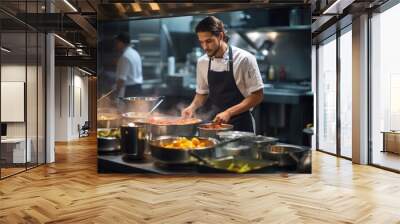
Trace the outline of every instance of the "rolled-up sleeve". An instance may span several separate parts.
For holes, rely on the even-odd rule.
[[[203,64],[200,60],[197,62],[196,73],[196,93],[201,94],[208,94],[209,92],[209,90],[207,78],[207,71],[204,67],[204,62]]]
[[[244,76],[244,81],[246,85],[246,89],[249,94],[250,94],[261,89],[263,89],[264,86],[260,72],[256,59],[253,55],[250,54],[247,59],[249,59],[244,61],[246,65],[242,67],[244,68],[248,71],[244,71],[245,75]]]

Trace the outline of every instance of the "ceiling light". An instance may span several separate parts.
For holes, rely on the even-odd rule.
[[[1,51],[3,51],[7,53],[10,53],[12,51],[4,47],[1,47],[1,49],[0,47]]]
[[[126,9],[124,7],[122,3],[116,3],[115,5],[118,10],[120,14],[122,14],[126,13]]]
[[[142,11],[141,7],[139,3],[131,3],[132,8],[134,12],[141,12]]]
[[[159,11],[160,9],[159,5],[157,4],[159,3],[149,3],[151,10],[155,11]]]
[[[74,12],[78,12],[78,10],[69,2],[67,1],[69,0],[63,0],[65,4],[67,4]]]
[[[327,8],[322,14],[326,15],[327,14],[339,14],[343,13],[343,9],[344,9],[353,3],[356,0],[337,0]]]
[[[74,45],[65,39],[60,36],[56,34],[53,35],[63,42],[69,46],[73,48],[75,48],[75,45]]]

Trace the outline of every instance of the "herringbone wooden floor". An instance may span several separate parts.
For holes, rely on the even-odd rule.
[[[351,162],[318,152],[313,152],[313,175],[294,174],[286,175],[276,174],[244,176],[231,175],[202,177],[178,177],[108,174],[96,174],[96,147],[94,138],[87,138],[83,140],[57,145],[57,163],[40,167],[7,179],[0,181],[0,223],[127,223],[263,223],[368,223],[377,224],[400,223],[400,175],[368,166],[351,165]]]

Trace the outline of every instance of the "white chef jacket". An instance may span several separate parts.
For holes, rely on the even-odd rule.
[[[258,90],[263,89],[264,85],[262,80],[257,62],[255,56],[248,52],[242,49],[232,46],[233,66],[233,72],[235,81],[238,88],[244,97],[248,97],[252,93]],[[207,54],[200,57],[197,63],[197,78],[196,93],[201,94],[209,94],[208,77],[208,70],[209,58]],[[229,71],[229,49],[228,47],[222,58],[218,58],[212,57],[211,70],[220,72],[221,71]]]
[[[135,50],[131,47],[126,47],[126,48],[121,56],[118,61],[117,66],[116,73],[117,79],[120,79],[125,81],[125,86],[137,84],[142,84],[143,82],[142,67],[142,62],[140,56],[136,50]]]

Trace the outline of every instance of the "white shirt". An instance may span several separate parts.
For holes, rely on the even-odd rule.
[[[257,62],[255,56],[248,52],[242,49],[232,46],[233,60],[233,72],[237,87],[244,97],[248,97],[252,93],[258,90],[263,89],[264,85],[262,80]],[[209,58],[207,54],[200,57],[197,63],[197,80],[196,93],[201,94],[209,94],[208,77],[208,68]],[[229,71],[229,47],[224,54],[222,58],[212,58],[210,70],[217,71]]]
[[[124,51],[124,52],[119,59],[117,65],[116,73],[117,79],[120,79],[125,81],[125,85],[143,84],[142,66],[142,62],[140,56],[136,50],[135,50],[131,47],[127,47]]]

